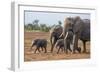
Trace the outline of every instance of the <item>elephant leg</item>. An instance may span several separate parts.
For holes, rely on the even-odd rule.
[[[66,55],[68,52],[67,48],[68,44],[67,46],[67,40],[68,32],[67,32],[65,37],[64,40],[64,47]]]
[[[51,49],[51,54],[53,52],[54,44],[52,44]]]
[[[59,46],[57,53],[58,54],[61,48]]]
[[[54,42],[52,44],[51,49],[51,53],[52,53],[57,40],[54,38]]]
[[[47,51],[46,47],[44,47],[45,51],[44,53],[47,53]]]
[[[41,47],[41,48],[43,52],[43,47]]]
[[[72,52],[71,48],[69,46],[69,51]]]
[[[65,45],[63,49],[64,49],[64,53],[66,50],[65,49]]]
[[[73,47],[73,53],[75,53],[76,49],[77,51],[78,45],[78,36],[76,35],[74,35],[73,42],[74,46]]]
[[[67,50],[68,48],[70,52],[72,52],[71,47],[70,48],[71,44],[71,41],[69,40],[67,40]]]
[[[65,47],[66,45],[65,53],[68,54],[68,45],[66,43]]]
[[[65,50],[63,49],[65,48],[61,47],[62,52]]]
[[[81,52],[81,48],[79,47],[78,46],[77,50],[80,54]]]
[[[65,38],[64,41],[64,50],[67,55],[68,52],[67,47],[67,43]]]
[[[84,48],[83,53],[86,53],[86,41],[83,41],[83,50]]]
[[[66,48],[65,53],[68,54],[68,49],[67,50]]]
[[[40,48],[41,50],[41,47],[37,47],[38,49],[37,48],[38,52],[41,52]]]
[[[40,53],[39,47],[36,47],[35,51],[33,52],[36,53],[37,49]]]

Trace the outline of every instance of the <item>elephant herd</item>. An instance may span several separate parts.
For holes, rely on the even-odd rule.
[[[65,18],[63,26],[57,26],[53,27],[50,31],[50,36],[51,50],[51,54],[53,51],[55,46],[58,50],[57,52],[58,54],[60,50],[65,51],[63,52],[68,53],[69,50],[71,53],[75,53],[77,52],[81,53],[81,52],[85,53],[87,52],[86,49],[86,42],[89,41],[90,41],[90,20],[88,19],[82,19],[78,16],[74,17],[69,17]],[[45,54],[47,52],[47,48],[46,50],[47,44],[47,40],[45,39],[35,39],[32,44],[31,48],[32,50],[32,48],[35,44],[36,48],[34,53],[36,53],[37,50],[40,52],[44,50],[45,50]],[[83,44],[83,51],[81,51],[81,47],[78,47],[78,40],[81,40]]]

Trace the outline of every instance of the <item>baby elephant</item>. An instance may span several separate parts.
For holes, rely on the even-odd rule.
[[[59,48],[58,48],[58,52],[57,53],[59,53],[59,51],[61,49],[63,50],[64,49],[64,52],[68,53],[68,49],[70,52],[72,52],[71,45],[72,44],[72,40],[73,40],[73,32],[72,29],[70,29],[68,30],[68,34],[65,36],[65,39],[63,34],[60,36],[60,38],[62,37],[62,38],[64,38],[64,39],[60,39],[57,41],[57,43],[56,43],[56,49],[58,45]],[[63,37],[62,37],[63,36]]]
[[[56,48],[58,48],[57,55],[59,52],[61,48],[62,52],[64,49],[64,39],[61,39],[57,40],[57,41],[55,45]]]
[[[66,46],[67,44],[67,48],[65,51],[64,44],[64,39],[60,39],[56,42],[56,46],[55,44],[56,48],[58,48],[58,50],[57,55],[59,52],[61,48],[62,52],[64,49],[64,53],[66,50],[68,50],[72,52],[70,45],[70,44],[71,43],[68,39],[67,42]]]
[[[45,39],[35,39],[32,43],[31,50],[32,48],[32,47],[36,46],[36,48],[34,52],[35,54],[37,50],[40,52],[40,47],[42,50],[42,52],[44,48],[45,50],[45,54],[47,51],[46,47],[47,49],[47,40]]]

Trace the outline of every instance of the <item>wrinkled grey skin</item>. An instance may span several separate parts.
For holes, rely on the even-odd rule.
[[[42,52],[44,48],[45,50],[45,54],[47,51],[46,47],[47,49],[47,40],[45,39],[35,39],[32,43],[31,50],[32,48],[32,47],[36,46],[35,52],[33,53],[36,53],[37,49],[40,53],[40,47],[42,50]]]
[[[72,29],[68,29],[68,33],[66,38],[66,35],[64,39],[64,44],[65,52],[68,53],[68,49],[71,53],[72,52],[72,48],[70,47],[72,43],[73,37],[73,33]]]
[[[62,52],[64,49],[64,39],[61,39],[57,40],[57,41],[55,45],[56,48],[58,49],[57,54],[58,54],[61,48]]]
[[[61,39],[57,40],[56,45],[55,45],[57,49],[58,47],[58,52],[57,52],[58,54],[60,49],[62,49],[62,52],[64,49],[64,52],[68,53],[68,49],[70,52],[72,52],[71,46],[73,38],[73,32],[71,28],[70,30],[69,28],[68,33],[66,40],[66,44],[64,44],[64,39]],[[68,46],[66,47],[67,49],[65,49],[64,45]]]
[[[74,34],[73,35],[73,52],[74,54],[76,49],[77,51],[78,46],[78,41],[79,39],[82,40],[83,44],[84,51],[83,49],[84,54],[86,51],[86,42],[89,41],[90,41],[90,20],[86,19],[82,19],[79,17],[73,17],[75,18],[68,17],[70,18],[66,18],[64,24],[65,22],[64,27],[64,29],[62,34],[64,35],[64,41],[65,45],[67,42],[66,41],[67,39],[65,37],[68,31],[68,29],[72,28],[70,29],[72,29]],[[64,45],[66,49],[66,47],[68,46]]]
[[[50,38],[51,48],[51,52],[53,52],[54,47],[56,43],[59,38],[59,37],[61,34],[63,30],[64,29],[60,26],[57,26],[53,27],[50,31]]]

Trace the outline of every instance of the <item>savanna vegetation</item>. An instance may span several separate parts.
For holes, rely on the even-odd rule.
[[[37,19],[32,22],[34,23],[29,23],[24,25],[24,30],[27,31],[37,31],[48,32],[52,27],[62,25],[62,22],[59,20],[57,24],[53,24],[53,25],[43,23],[39,23],[39,20]]]

